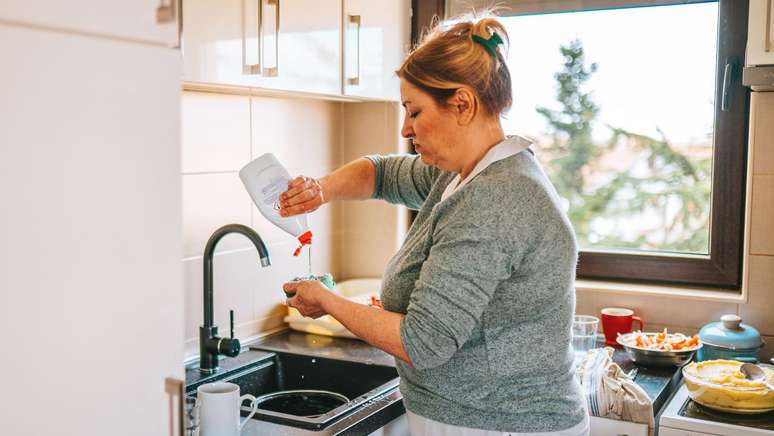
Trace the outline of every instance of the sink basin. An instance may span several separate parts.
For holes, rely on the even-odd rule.
[[[314,430],[322,429],[353,412],[361,406],[397,389],[399,382],[398,376],[394,367],[324,358],[281,352],[273,352],[269,356],[245,367],[224,374],[216,380],[240,385],[240,393],[260,397],[266,395],[266,401],[261,402],[253,419],[257,419]],[[268,395],[280,391],[303,391],[283,401]],[[317,397],[305,395],[310,390],[331,393],[339,395],[322,394]],[[198,383],[187,387],[188,392],[194,396]],[[242,408],[242,415],[246,416],[250,409],[246,401]],[[338,400],[342,395],[350,401]]]

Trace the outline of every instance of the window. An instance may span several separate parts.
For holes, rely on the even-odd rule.
[[[498,2],[501,16],[512,40],[509,61],[514,90],[514,107],[502,123],[507,133],[526,134],[536,140],[536,153],[561,196],[576,231],[581,250],[578,274],[580,278],[605,279],[734,288],[741,285],[741,268],[746,132],[749,92],[741,86],[741,70],[747,26],[747,0],[685,1],[666,0],[636,1],[511,0]],[[471,0],[447,0],[447,18],[470,10]]]

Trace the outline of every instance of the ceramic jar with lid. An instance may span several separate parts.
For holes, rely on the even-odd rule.
[[[751,326],[743,323],[741,317],[730,314],[722,316],[720,321],[707,324],[699,331],[699,338],[702,344],[697,354],[697,361],[701,361],[718,359],[735,360],[745,362],[757,363],[759,350],[765,345],[758,330]]]

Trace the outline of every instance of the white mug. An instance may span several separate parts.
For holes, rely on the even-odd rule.
[[[239,435],[243,427],[256,412],[257,408],[256,398],[248,394],[240,396],[240,388],[237,384],[222,382],[203,384],[197,388],[197,402],[199,406],[199,428],[201,436],[234,436]],[[251,400],[252,405],[250,414],[240,425],[240,407],[244,400]]]

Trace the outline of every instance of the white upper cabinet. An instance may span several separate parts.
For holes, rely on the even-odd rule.
[[[341,94],[341,0],[221,0],[216,2],[209,0],[185,0],[183,10],[184,36],[184,81],[244,86],[335,95]]]
[[[41,1],[19,0],[3,0],[0,4],[0,20],[13,24],[30,25],[57,30],[74,31],[97,35],[103,35],[171,46],[176,46],[178,39],[177,8],[179,0],[104,0],[100,1],[88,0],[47,0]]]
[[[410,40],[410,0],[397,0],[379,3],[377,8],[372,0],[344,0],[344,95],[362,97],[399,101],[399,80],[395,74],[409,48]]]
[[[774,0],[750,0],[749,7],[748,36],[746,54],[746,65],[774,65]]]

